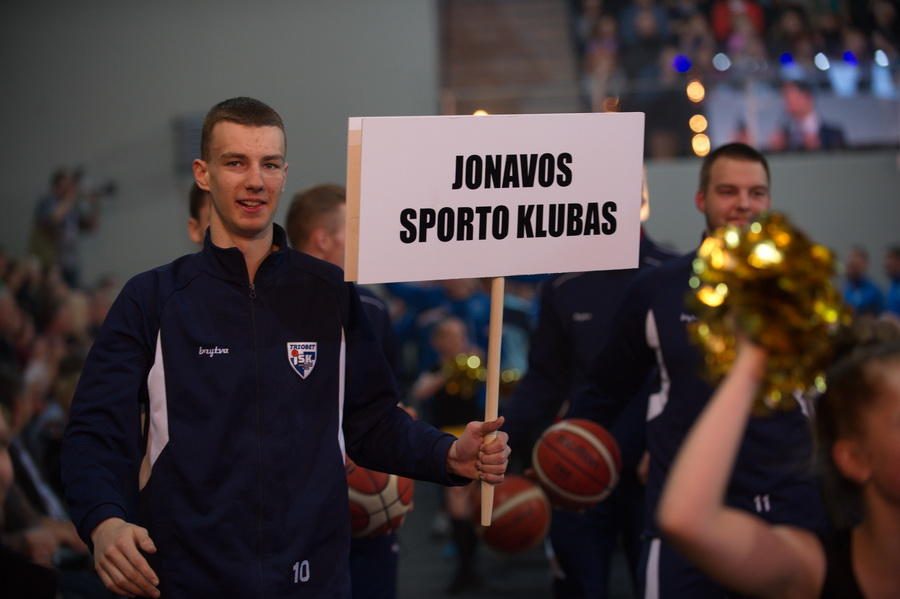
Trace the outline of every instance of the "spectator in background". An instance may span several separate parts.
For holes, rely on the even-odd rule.
[[[791,151],[832,150],[846,148],[845,134],[839,126],[825,122],[817,110],[812,89],[809,84],[799,81],[787,81],[782,84],[782,94],[786,119],[781,128],[774,133],[770,141],[770,149],[777,151]]]
[[[17,372],[4,369],[0,372],[0,407],[7,436],[0,450],[11,461],[14,478],[0,510],[0,544],[17,556],[22,568],[27,560],[40,567],[33,572],[47,584],[58,585],[63,597],[75,597],[82,599],[110,597],[92,571],[86,545],[79,539],[72,523],[68,518],[61,500],[47,482],[37,462],[26,447],[27,427],[15,424],[16,420],[30,425],[33,420],[28,412],[35,404],[30,396],[34,391],[33,385],[24,380]],[[5,584],[12,579],[0,576],[0,594],[11,589]],[[32,597],[24,592],[13,596]],[[53,593],[43,596],[54,597]]]
[[[678,29],[678,47],[680,52],[688,56],[693,64],[694,72],[701,76],[707,73],[712,66],[712,59],[716,51],[716,44],[707,20],[701,13],[697,12],[692,14],[683,21]]]
[[[884,299],[881,290],[868,278],[869,258],[868,252],[862,247],[857,245],[852,247],[845,263],[845,276],[846,280],[843,291],[844,299],[853,309],[857,315],[868,314],[876,316],[880,314],[884,307]]]
[[[710,13],[711,28],[716,39],[719,43],[725,43],[732,34],[736,22],[744,18],[748,19],[757,35],[763,35],[765,24],[763,10],[755,0],[717,0],[713,3]]]
[[[417,405],[424,402],[429,422],[444,431],[454,434],[462,431],[469,420],[479,417],[482,397],[484,389],[483,383],[472,377],[472,369],[457,362],[458,357],[474,355],[479,352],[469,341],[465,323],[457,317],[447,315],[432,328],[431,345],[437,356],[437,360],[427,372],[423,372],[413,385],[412,396]],[[472,522],[473,508],[470,500],[471,486],[444,488],[444,506],[450,519],[452,540],[456,548],[457,565],[455,574],[446,592],[453,595],[481,586],[481,579],[476,568],[475,555],[477,548],[477,534]]]
[[[894,245],[889,248],[885,256],[884,269],[889,281],[889,286],[885,309],[895,316],[900,317],[900,245]]]
[[[622,64],[635,92],[645,92],[652,91],[660,77],[659,58],[664,46],[665,35],[664,22],[657,7],[650,5],[635,5],[622,13],[629,16],[629,32],[627,36],[623,15],[622,32],[623,47]]]
[[[208,225],[209,225],[211,205],[209,192],[201,189],[196,183],[192,184],[189,194],[189,204],[188,235],[192,242],[199,245],[202,245]]]
[[[805,10],[800,6],[788,4],[780,10],[769,32],[770,49],[773,56],[778,57],[785,53],[795,54],[800,44],[813,36],[813,30]]]
[[[9,597],[32,597],[36,599],[52,598],[56,596],[57,583],[55,575],[50,569],[32,562],[27,556],[7,545],[8,537],[0,533],[0,592]],[[8,495],[14,484],[14,471],[9,450],[12,437],[8,422],[6,409],[10,406],[5,404],[11,390],[5,387],[0,390],[0,526],[6,519],[5,506]]]
[[[80,175],[65,169],[58,169],[51,177],[51,189],[38,203],[30,244],[32,253],[38,257],[45,269],[57,264],[61,267],[63,278],[69,286],[75,287],[79,286],[80,268],[78,252],[78,239],[81,232],[93,230],[96,226],[99,214],[98,201],[99,195],[92,192],[83,197],[80,187]]]
[[[648,21],[652,20],[655,33],[663,40],[668,36],[668,17],[664,8],[660,6],[653,0],[636,0],[624,8],[620,14],[621,37],[625,45],[631,45],[639,42],[645,35],[640,31],[647,26],[641,24],[640,20]]]
[[[872,43],[877,48],[881,49],[895,60],[900,52],[900,18],[896,1],[882,0],[877,0],[871,3],[871,11],[873,19]]]
[[[18,362],[15,341],[15,337],[21,322],[21,315],[14,298],[8,287],[0,284],[0,367],[5,366],[16,369]]]
[[[595,22],[592,34],[586,45],[586,54],[584,64],[584,74],[585,86],[591,101],[592,110],[597,112],[614,110],[614,106],[606,105],[605,100],[609,97],[617,98],[623,93],[626,83],[623,72],[619,65],[619,45],[616,20],[611,15],[603,15]]]
[[[99,330],[118,292],[118,285],[114,278],[110,277],[102,277],[94,287],[90,294],[88,314],[89,320],[89,326],[88,331],[91,338],[94,338]]]
[[[466,324],[468,338],[482,350],[487,347],[490,312],[490,297],[482,288],[478,279],[460,279],[434,282],[392,283],[385,285],[394,305],[398,307],[397,313],[394,317],[395,327],[401,347],[415,346],[415,358],[413,366],[404,362],[402,375],[413,381],[420,371],[430,368],[437,358],[430,341],[432,327],[448,316],[456,316]]]

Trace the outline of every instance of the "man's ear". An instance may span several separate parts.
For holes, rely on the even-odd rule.
[[[703,191],[698,190],[695,194],[695,198],[694,199],[696,208],[703,214],[705,214],[705,195]]]
[[[860,485],[868,481],[872,473],[872,469],[866,454],[859,441],[853,438],[836,440],[831,451],[832,458],[839,471],[843,476]]]
[[[326,227],[318,226],[311,231],[310,240],[312,246],[318,255],[325,255],[330,247],[331,243],[331,237],[325,228]]]
[[[195,181],[200,189],[208,192],[210,191],[208,165],[203,159],[195,159],[192,164],[192,168]]]

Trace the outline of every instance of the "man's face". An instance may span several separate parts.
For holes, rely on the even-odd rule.
[[[862,278],[866,273],[868,269],[868,258],[866,254],[854,248],[849,252],[845,265],[845,273],[848,278],[855,280]]]
[[[195,178],[199,187],[210,192],[213,206],[210,217],[210,227],[214,236],[246,240],[263,238],[270,233],[271,226],[286,179],[287,167],[284,154],[285,145],[283,132],[275,126],[254,127],[223,121],[213,127],[210,137],[208,161],[197,159],[194,163]]]
[[[761,163],[748,160],[738,160],[722,156],[711,165],[709,181],[705,190],[698,191],[695,197],[696,207],[705,215],[708,232],[726,225],[745,226],[763,212],[769,209],[771,201],[769,193],[769,187],[765,169]]]
[[[813,99],[811,95],[793,84],[786,84],[782,91],[785,109],[788,114],[794,118],[799,119],[804,117],[812,112],[814,108]]]

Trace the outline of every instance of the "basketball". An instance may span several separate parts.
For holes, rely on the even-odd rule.
[[[486,544],[496,551],[511,554],[519,553],[539,545],[549,530],[551,511],[550,502],[540,487],[525,477],[514,475],[507,475],[504,481],[495,487],[494,501],[491,526],[481,528],[481,535]],[[476,518],[480,518],[480,504],[474,512]]]
[[[555,506],[566,509],[583,510],[591,507],[606,498],[617,484],[621,467],[620,451],[614,438],[605,428],[594,422],[583,419],[567,419],[559,422],[548,428],[534,446],[532,458],[533,466],[540,483]]]
[[[348,459],[347,468],[347,477],[352,535],[354,537],[372,537],[388,533],[397,529],[401,526],[406,515],[413,507],[413,481],[399,476],[366,469],[357,465]]]

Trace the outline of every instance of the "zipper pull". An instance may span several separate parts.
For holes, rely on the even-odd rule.
[[[256,299],[256,294],[255,287],[254,283],[250,283],[249,286],[249,295],[251,300]]]

